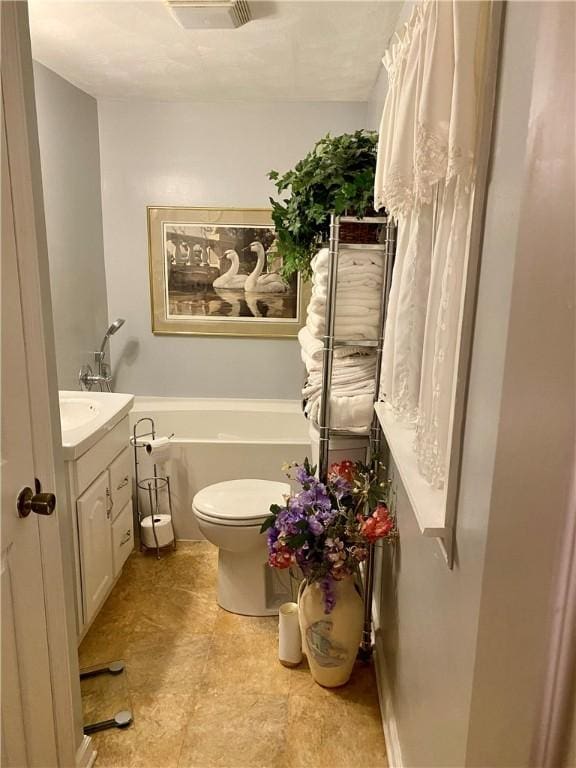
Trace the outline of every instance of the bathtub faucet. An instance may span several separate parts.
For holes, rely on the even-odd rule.
[[[79,373],[79,378],[80,388],[91,391],[93,387],[98,387],[100,391],[104,391],[111,392],[112,375],[110,365],[105,362],[105,348],[109,338],[117,332],[125,322],[123,318],[119,318],[110,325],[105,334],[99,350],[94,352],[94,360],[96,368],[95,374],[90,365],[83,365]]]

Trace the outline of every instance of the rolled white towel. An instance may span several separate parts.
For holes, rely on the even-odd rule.
[[[378,320],[376,317],[374,322],[364,322],[350,318],[341,318],[340,320],[336,316],[335,327],[335,336],[340,339],[353,341],[358,340],[372,340],[376,338],[378,333]],[[325,332],[325,317],[314,313],[309,313],[307,319],[306,324],[312,335],[320,338]]]
[[[372,322],[373,319],[378,320],[378,307],[365,306],[360,303],[336,302],[336,320],[347,317],[356,318],[360,318],[364,321]],[[325,316],[325,302],[313,298],[310,302],[307,309],[308,314],[314,314],[318,316]]]
[[[341,307],[358,306],[377,312],[379,312],[382,303],[380,291],[371,291],[367,288],[348,292],[338,292],[336,299],[336,311],[338,312]],[[325,312],[327,299],[326,294],[319,291],[313,291],[309,304],[314,306],[320,311]]]
[[[368,250],[364,251],[356,249],[348,249],[344,246],[340,246],[338,261],[338,265],[355,265],[359,266],[370,265],[374,265],[382,268],[382,253],[374,250]],[[330,260],[330,253],[328,248],[323,248],[314,256],[311,262],[312,269],[315,271],[327,268]]]
[[[323,340],[313,335],[308,327],[304,326],[298,333],[298,337],[303,354],[312,359],[318,361],[321,365],[323,354]],[[351,346],[349,347],[337,347],[334,351],[334,358],[339,359],[351,358],[357,355],[366,356],[374,354],[374,350],[360,346]]]
[[[337,288],[338,292],[350,291],[357,287],[362,287],[375,289],[377,286],[381,286],[384,281],[381,274],[370,271],[363,271],[362,268],[355,268],[356,272],[350,272],[345,274],[339,275],[338,279]],[[315,273],[312,279],[313,290],[316,289],[327,290],[327,278],[325,274],[319,273]]]
[[[330,426],[335,429],[352,429],[360,431],[367,430],[372,422],[373,408],[373,394],[364,394],[350,397],[340,397],[331,395],[330,402]],[[317,422],[321,404],[321,397],[317,397],[313,401],[309,401],[306,406],[306,413],[313,421]]]

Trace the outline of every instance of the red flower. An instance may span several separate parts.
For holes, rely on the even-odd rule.
[[[394,521],[389,512],[388,508],[383,504],[378,504],[370,517],[364,520],[360,528],[361,533],[369,542],[374,543],[377,539],[386,537],[394,528]]]
[[[353,483],[355,474],[355,463],[349,460],[345,460],[339,463],[335,463],[330,466],[329,472],[329,476],[334,476],[342,478],[349,483]]]
[[[291,550],[286,547],[280,547],[274,551],[269,553],[268,564],[272,567],[283,569],[290,567],[293,563],[295,559],[294,554]]]

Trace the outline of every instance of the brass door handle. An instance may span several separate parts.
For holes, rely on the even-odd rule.
[[[24,518],[28,516],[31,512],[46,516],[53,514],[56,504],[56,496],[52,493],[36,493],[29,487],[25,487],[19,494],[17,502],[17,508],[19,517]]]

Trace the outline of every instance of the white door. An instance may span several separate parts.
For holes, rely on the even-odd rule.
[[[77,500],[77,507],[84,614],[84,624],[89,623],[99,607],[111,586],[113,578],[112,540],[111,525],[111,503],[109,474],[106,469]]]
[[[56,765],[56,751],[52,704],[38,517],[34,513],[23,519],[18,516],[16,500],[21,490],[26,486],[34,488],[35,474],[24,337],[20,297],[18,266],[11,192],[8,173],[2,172],[2,375],[1,379],[2,451],[1,568],[2,614],[2,734],[3,766]],[[2,123],[2,170],[7,167],[5,128]],[[42,754],[33,754],[38,733],[42,732]],[[28,731],[32,728],[35,732],[34,739]]]
[[[1,655],[1,758],[3,768],[49,767],[74,764],[78,737],[73,682],[78,683],[70,662],[71,646],[66,633],[67,613],[61,596],[65,593],[58,523],[58,511],[45,517],[33,512],[24,517],[18,515],[17,498],[24,487],[34,489],[37,479],[45,485],[44,491],[53,491],[56,483],[53,418],[56,407],[53,377],[48,376],[47,346],[52,334],[49,318],[49,286],[41,275],[46,266],[38,160],[31,76],[31,61],[26,3],[2,2],[0,6],[2,51],[1,174],[2,253],[1,264],[1,499],[0,570],[2,639]]]

